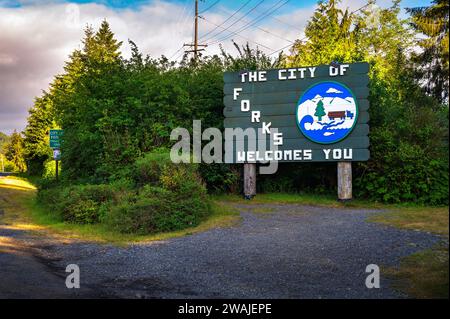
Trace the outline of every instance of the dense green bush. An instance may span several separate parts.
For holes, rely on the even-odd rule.
[[[196,165],[188,164],[175,164],[171,162],[168,154],[150,153],[135,162],[133,173],[133,177],[138,187],[138,191],[119,202],[105,215],[103,221],[115,230],[126,233],[136,233],[143,234],[164,231],[176,230],[196,225],[210,213],[210,206],[206,190],[198,173]]]
[[[439,205],[448,204],[448,189],[449,185],[448,172],[448,164],[434,160],[429,160],[423,157],[418,156],[421,152],[412,155],[407,159],[403,158],[401,162],[397,158],[397,154],[387,154],[384,164],[390,165],[383,176],[377,171],[369,170],[362,176],[355,181],[360,187],[357,192],[357,196],[368,198],[372,200],[391,203],[408,202],[423,204]]]
[[[216,163],[208,164],[202,163],[199,168],[199,172],[205,182],[208,192],[213,193],[240,193],[242,189],[241,176],[241,165],[222,164]]]
[[[14,163],[10,162],[11,161],[4,160],[4,168],[5,172],[13,172],[17,171],[16,166],[15,167]]]
[[[143,157],[137,159],[132,168],[131,173],[132,178],[136,183],[138,187],[148,184],[155,185],[159,184],[161,175],[169,165],[173,165],[170,161],[170,157],[168,153],[148,153]]]
[[[402,140],[398,141],[395,134],[387,129],[373,131],[371,138],[372,142],[371,148],[373,159],[366,163],[359,163],[357,170],[359,172],[355,182],[355,196],[367,198],[371,200],[390,203],[411,202],[422,204],[441,205],[448,204],[449,175],[449,164],[445,157],[436,156],[426,147]],[[437,143],[430,140],[429,144]],[[422,143],[428,143],[424,139]]]
[[[198,185],[191,184],[193,192],[198,194],[186,195],[182,198],[178,197],[182,194],[159,187],[151,186],[147,185],[137,194],[128,198],[128,200],[120,202],[117,206],[111,208],[105,218],[104,222],[114,229],[126,233],[132,233],[145,234],[164,231],[171,231],[197,225],[209,212],[210,208],[205,189],[199,189]],[[189,191],[187,187],[184,188]]]
[[[52,187],[45,189],[41,189],[38,194],[38,201],[44,204],[53,212],[61,217],[65,221],[84,224],[90,224],[99,222],[101,212],[105,210],[102,206],[110,204],[114,198],[114,189],[109,185],[74,185],[76,186],[60,187]]]

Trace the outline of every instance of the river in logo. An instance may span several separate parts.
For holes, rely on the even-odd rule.
[[[358,110],[355,98],[350,89],[343,85],[335,82],[321,82],[309,88],[301,97],[297,106],[297,124],[303,134],[312,141],[323,144],[329,144],[337,142],[345,138],[352,130],[357,120],[358,114]]]

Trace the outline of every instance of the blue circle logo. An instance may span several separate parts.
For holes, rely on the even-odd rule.
[[[316,143],[325,144],[335,143],[345,138],[353,129],[356,123],[358,115],[358,109],[355,97],[349,88],[342,84],[330,81],[318,83],[307,89],[301,97],[298,103],[296,120],[299,128],[305,137]]]

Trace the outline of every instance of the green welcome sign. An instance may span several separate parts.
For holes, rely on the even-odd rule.
[[[229,162],[265,162],[275,160],[283,162],[294,161],[367,161],[369,157],[369,126],[368,77],[369,65],[365,63],[354,63],[267,70],[236,72],[225,72],[224,77],[224,107],[225,147]],[[234,133],[227,134],[227,129],[233,129]],[[253,129],[257,134],[250,134],[249,129]],[[245,134],[238,134],[242,129]]]
[[[50,148],[55,149],[60,149],[61,139],[61,138],[63,134],[63,130],[57,129],[51,129],[49,132],[49,140]]]

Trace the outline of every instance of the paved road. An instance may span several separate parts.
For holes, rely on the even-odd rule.
[[[39,258],[37,252],[29,246],[24,246],[22,241],[26,238],[27,240],[39,242],[40,238],[34,239],[21,231],[10,230],[0,225],[0,298],[70,298],[83,295],[76,291],[72,291],[66,288],[65,283],[65,278],[55,273],[47,265],[45,260]],[[86,290],[86,297],[88,292]]]
[[[377,211],[354,209],[340,209],[294,205],[237,205],[243,218],[241,225],[229,228],[216,229],[193,235],[161,242],[138,244],[122,247],[81,242],[62,244],[49,239],[39,238],[0,227],[0,236],[21,240],[32,248],[23,248],[25,257],[0,250],[0,278],[11,278],[0,283],[0,297],[42,297],[44,290],[54,297],[169,298],[401,298],[408,297],[392,290],[381,272],[381,289],[366,289],[365,284],[365,269],[368,264],[376,264],[382,267],[397,265],[401,257],[432,246],[441,239],[437,236],[421,232],[402,230],[367,222],[366,218]],[[79,264],[81,271],[81,288],[75,291],[64,287],[65,266],[71,263]],[[27,260],[33,260],[36,266],[27,269]],[[34,289],[22,289],[28,285]]]

